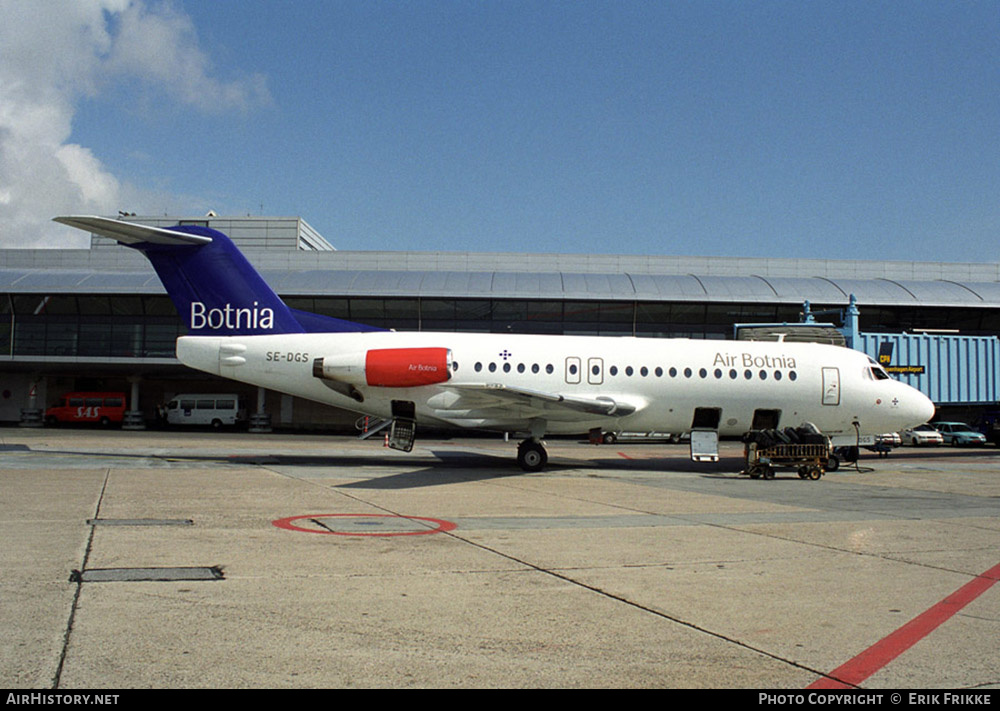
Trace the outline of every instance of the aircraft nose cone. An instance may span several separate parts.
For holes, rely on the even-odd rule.
[[[936,407],[931,399],[919,392],[920,398],[918,405],[919,418],[921,424],[930,421],[933,417],[936,411]]]
[[[908,399],[906,411],[912,420],[912,426],[914,426],[928,422],[933,418],[936,409],[934,404],[929,398],[919,391],[912,390]]]

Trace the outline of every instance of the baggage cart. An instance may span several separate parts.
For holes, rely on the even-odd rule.
[[[748,442],[745,446],[745,470],[740,474],[746,474],[752,478],[774,479],[776,467],[787,467],[796,468],[800,477],[804,479],[817,480],[826,472],[831,454],[831,448],[828,440],[825,444],[814,443],[804,444],[783,443],[761,448],[756,442]]]

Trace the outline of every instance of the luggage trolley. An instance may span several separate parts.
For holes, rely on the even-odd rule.
[[[827,470],[831,454],[830,440],[821,436],[814,436],[812,442],[776,442],[765,444],[752,439],[745,443],[745,470],[740,474],[746,474],[753,478],[774,479],[776,466],[797,468],[801,479],[819,480]]]

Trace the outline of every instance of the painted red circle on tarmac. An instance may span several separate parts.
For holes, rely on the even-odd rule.
[[[332,535],[380,537],[421,535],[425,535],[450,531],[456,528],[457,524],[449,521],[427,517],[395,515],[391,514],[315,514],[295,516],[271,521],[274,526],[290,531]],[[323,518],[393,518],[428,522],[438,525],[433,529],[378,533],[353,532],[309,529],[298,526],[294,522],[306,519],[321,519]]]

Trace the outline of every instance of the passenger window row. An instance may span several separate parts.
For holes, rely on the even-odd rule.
[[[686,378],[691,378],[696,375],[702,379],[707,379],[710,374],[717,380],[721,380],[727,377],[732,380],[736,380],[741,377],[746,380],[757,378],[761,380],[773,379],[779,381],[786,377],[782,370],[769,371],[762,369],[756,372],[750,369],[744,369],[741,374],[737,369],[724,370],[717,368],[710,372],[707,368],[701,368],[696,372],[690,367],[684,368],[682,371],[675,367],[670,367],[665,373],[671,378],[675,378],[681,375]],[[630,377],[637,373],[642,377],[648,377],[650,370],[645,366],[639,367],[638,371],[632,366],[625,366],[624,371],[625,376]],[[618,366],[611,365],[608,369],[609,376],[615,377],[620,373]],[[660,367],[655,367],[652,372],[658,378],[664,376],[664,370]],[[793,381],[797,379],[797,374],[794,370],[787,373],[788,379]],[[599,375],[599,366],[592,366],[592,375]]]
[[[529,368],[525,363],[518,363],[515,369],[510,362],[505,362],[499,367],[503,372],[508,373],[513,369],[520,373],[525,373]],[[530,372],[537,375],[543,369],[538,363],[530,365]],[[488,371],[492,373],[498,371],[498,365],[494,362],[490,362],[486,367]],[[545,364],[544,368],[545,374],[552,374],[555,367],[551,364]],[[477,372],[481,372],[484,366],[482,362],[476,362],[473,369]],[[453,363],[453,369],[458,370],[457,363]]]
[[[781,381],[786,375],[782,370],[769,371],[762,369],[756,372],[747,368],[741,372],[735,369],[724,370],[717,368],[710,373],[717,380],[728,378],[735,381],[741,377],[745,380],[759,379]],[[621,371],[617,365],[613,365],[608,368],[609,376],[616,377],[621,372],[627,377],[631,377],[637,373],[642,377],[647,377],[650,373],[650,369],[644,365],[636,369],[632,366],[627,366]],[[658,378],[663,377],[665,372],[671,378],[675,378],[682,374],[686,378],[694,378],[695,372],[689,367],[680,371],[675,367],[671,367],[666,371],[657,365],[651,372]],[[529,368],[523,363],[519,363],[515,366],[505,361],[499,367],[505,374],[515,370],[519,373],[525,373]],[[710,374],[708,369],[702,368],[697,371],[698,378],[707,379]],[[490,362],[485,367],[491,373],[498,371],[498,363]],[[538,363],[530,365],[530,373],[538,374],[542,368]],[[600,376],[600,365],[591,365],[592,376]],[[793,382],[797,379],[797,372],[792,370],[787,372],[787,378]],[[575,364],[569,364],[570,375],[576,375],[579,367]],[[485,365],[481,362],[476,362],[473,369],[477,372],[481,372]],[[551,363],[544,366],[545,373],[552,374],[555,368]],[[459,369],[456,362],[452,369]]]

